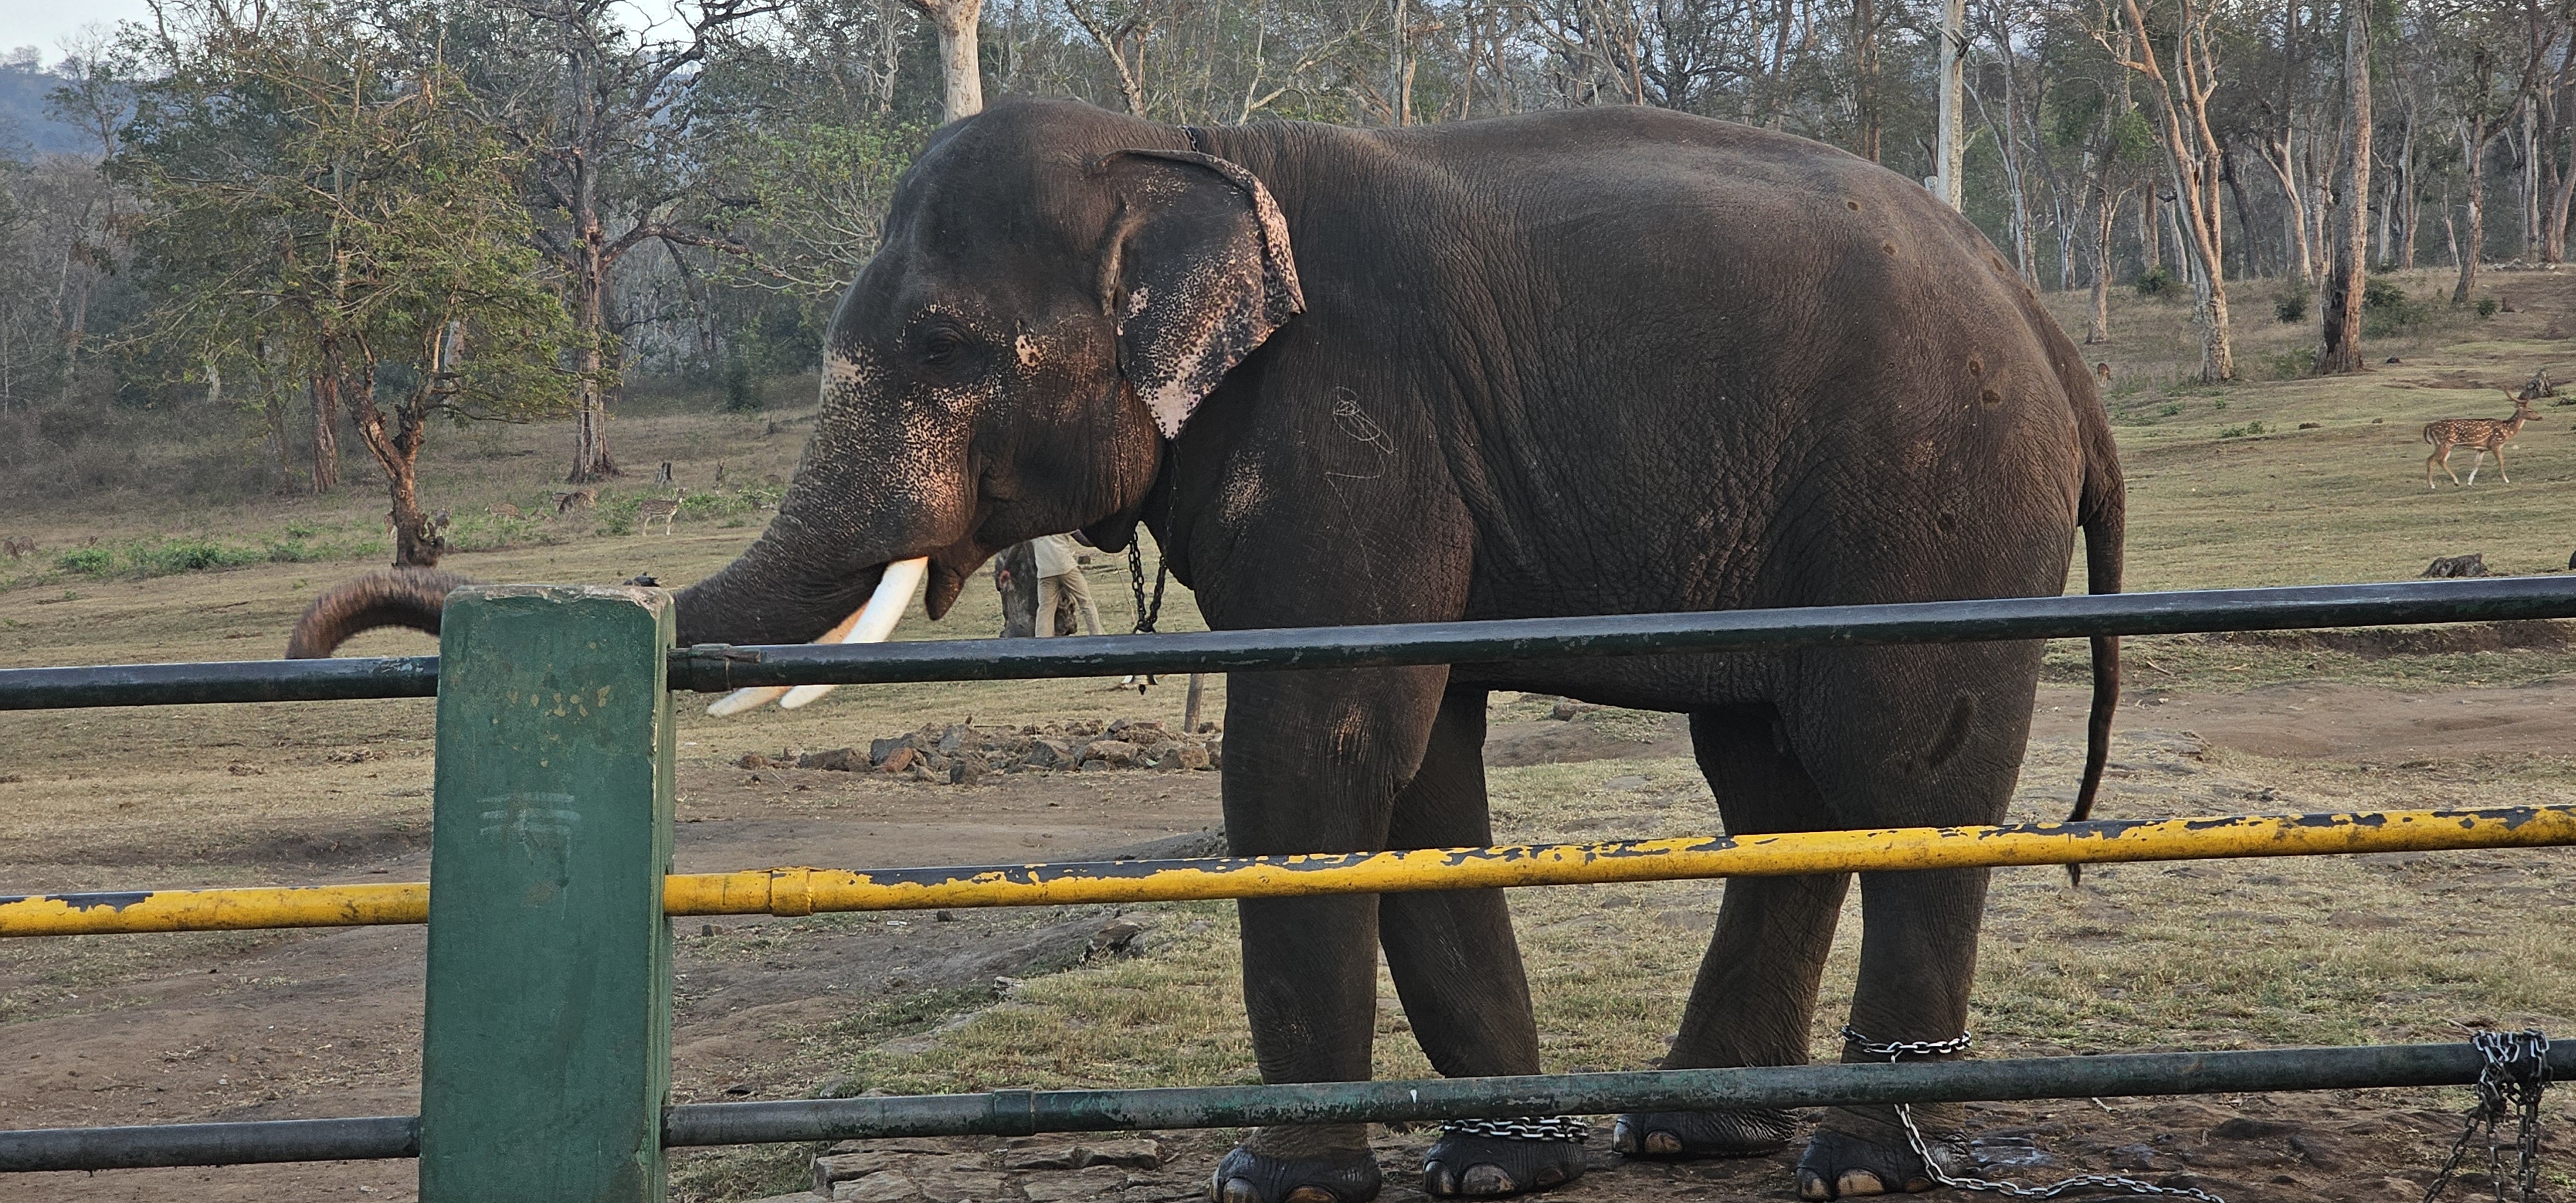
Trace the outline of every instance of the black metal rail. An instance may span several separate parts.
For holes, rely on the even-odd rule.
[[[1214,632],[1051,641],[934,641],[864,645],[698,646],[672,652],[671,688],[716,693],[740,687],[1014,679],[1196,671],[1293,670],[1452,663],[1500,663],[1569,656],[1622,656],[1852,646],[2565,618],[2576,617],[2576,577],[2514,578],[1564,618]],[[437,657],[142,665],[0,670],[0,710],[427,696],[435,693]]]
[[[1038,1091],[675,1106],[665,1112],[665,1147],[875,1138],[1435,1120],[1469,1117],[2069,1098],[2458,1085],[2475,1083],[2484,1060],[2464,1043],[2216,1052],[2178,1052],[1979,1061],[1837,1064],[1428,1080],[1186,1088]],[[215,1124],[0,1131],[0,1173],[418,1156],[417,1118],[404,1116]],[[2550,1053],[2552,1077],[2576,1076],[2576,1045],[2559,1044]]]

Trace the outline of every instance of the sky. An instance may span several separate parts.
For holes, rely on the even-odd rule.
[[[50,65],[62,56],[62,42],[88,24],[110,27],[118,20],[140,18],[147,10],[145,0],[0,0],[0,52],[31,45],[39,49],[43,62]]]
[[[62,57],[62,42],[91,24],[110,29],[117,21],[140,19],[148,12],[147,0],[0,0],[0,53],[31,45],[39,49],[42,61],[49,66]],[[630,25],[657,25],[671,20],[672,0],[637,0],[624,6]]]

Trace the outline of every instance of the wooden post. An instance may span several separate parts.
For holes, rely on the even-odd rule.
[[[422,1104],[420,1190],[423,1203],[660,1202],[666,1191],[660,1120],[668,1089],[671,946],[662,907],[662,876],[671,869],[674,737],[664,658],[675,633],[669,596],[653,589],[495,585],[452,593],[443,612]]]

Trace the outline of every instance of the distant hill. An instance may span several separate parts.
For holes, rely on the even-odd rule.
[[[47,112],[46,95],[64,80],[35,64],[22,61],[0,61],[0,154],[20,156],[33,152],[95,152],[96,148],[80,130],[50,118]]]

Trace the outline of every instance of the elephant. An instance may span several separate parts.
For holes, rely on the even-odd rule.
[[[1643,107],[1607,107],[1388,129],[1276,121],[1218,128],[1158,124],[1071,101],[1012,100],[938,130],[895,189],[879,252],[857,274],[829,323],[818,422],[773,523],[739,559],[675,595],[681,643],[780,644],[814,639],[860,603],[890,563],[928,557],[928,613],[943,616],[982,561],[1033,536],[1076,528],[1114,552],[1147,526],[1214,629],[1371,624],[2058,595],[2081,533],[2090,592],[2120,589],[2125,504],[2121,468],[2090,365],[1975,227],[1914,183],[1847,153],[1778,132]],[[2043,645],[2022,641],[1234,674],[1221,805],[1234,855],[1487,845],[1492,838],[1481,753],[1489,691],[1513,689],[1687,715],[1696,756],[1730,834],[1998,822],[2023,758]],[[1525,1075],[1542,1069],[1528,983],[1499,890],[1241,901],[1245,1001],[1260,1074],[1270,1083],[1367,1079],[1380,948],[1417,1040],[1443,1075]],[[1820,977],[1850,875],[1732,880],[1664,1067],[1805,1063]],[[1864,873],[1861,954],[1844,1059],[1886,1060],[1864,1041],[1956,1043],[1967,1021],[1986,871]],[[1824,1110],[1794,1173],[1805,1199],[1923,1190],[1969,1164],[1962,1106],[1915,1107],[1921,1153],[1891,1107]],[[1257,1128],[1214,1167],[1214,1203],[1362,1203],[1381,1187],[1363,1125]],[[1550,1188],[1584,1172],[1583,1128],[1549,1120],[1447,1124],[1423,1164],[1430,1194],[1497,1196]],[[1784,1149],[1798,1128],[1792,1112],[1709,1110],[1619,1116],[1612,1144],[1634,1158],[1751,1155]],[[434,625],[444,582],[392,571],[349,582],[316,600],[297,647],[324,653],[366,622]],[[2099,638],[2079,817],[2098,787],[2118,680],[2117,643]]]

